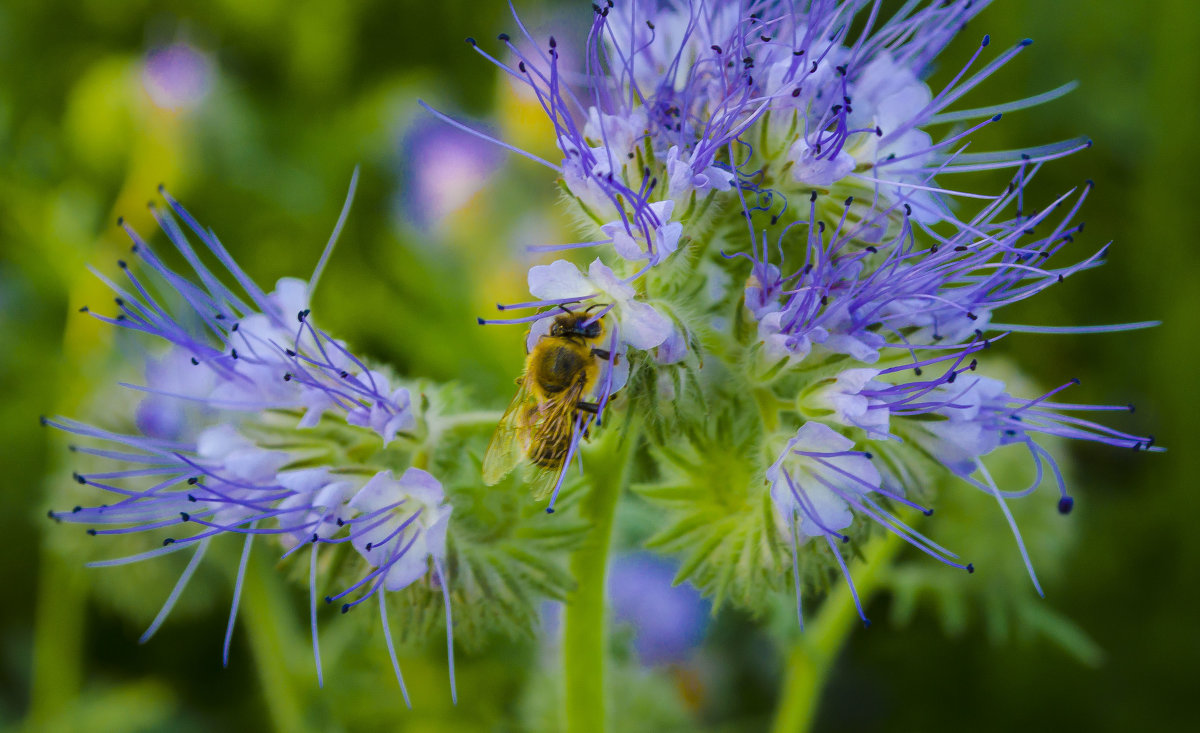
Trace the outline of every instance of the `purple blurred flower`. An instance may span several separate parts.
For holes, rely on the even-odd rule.
[[[399,199],[405,218],[422,228],[431,228],[467,204],[500,166],[502,153],[499,149],[475,136],[436,123],[418,122],[404,136],[402,143],[402,184]]]
[[[156,106],[174,109],[190,109],[202,102],[212,88],[215,74],[214,65],[208,55],[189,44],[181,42],[153,49],[147,54],[143,68],[143,85]]]
[[[646,553],[634,553],[617,557],[612,562],[609,579],[609,598],[616,620],[630,624],[634,631],[634,644],[641,662],[646,665],[670,664],[684,662],[703,639],[708,624],[710,605],[690,583],[674,585],[675,567],[665,559]]]

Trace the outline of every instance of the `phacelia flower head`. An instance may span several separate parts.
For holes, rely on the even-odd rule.
[[[319,554],[350,544],[365,568],[357,581],[324,602],[341,601],[343,612],[376,596],[391,649],[383,594],[425,579],[441,587],[449,614],[449,594],[443,562],[450,511],[439,480],[424,469],[410,467],[400,476],[367,457],[396,442],[412,444],[424,428],[408,387],[372,368],[314,323],[308,302],[347,215],[357,173],[341,217],[313,276],[307,282],[285,277],[270,294],[261,290],[234,261],[219,240],[164,190],[169,210],[154,210],[157,221],[194,274],[177,273],[123,220],[138,264],[119,263],[129,285],[112,282],[118,313],[111,317],[83,308],[93,317],[163,342],[162,355],[148,359],[146,385],[121,385],[145,394],[136,412],[137,432],[118,433],[61,417],[44,422],[86,440],[73,450],[112,462],[112,470],[75,475],[77,482],[110,494],[109,503],[49,513],[56,520],[87,524],[89,535],[153,534],[161,546],[133,556],[92,563],[96,566],[118,565],[191,549],[192,561],[142,641],[148,639],[164,620],[213,539],[233,535],[243,538],[243,550],[224,648],[226,662],[247,560],[255,539],[275,540],[286,557],[307,550],[313,647],[319,680],[321,669],[316,623]],[[226,270],[220,275],[206,267],[184,226]],[[346,450],[354,450],[358,460],[346,460]]]
[[[815,345],[871,363],[888,336],[879,331],[904,329],[907,311],[940,337],[962,331],[961,321],[980,317],[964,290],[948,298],[944,286],[988,266],[998,247],[981,247],[967,267],[946,262],[914,261],[913,233],[937,221],[952,220],[962,241],[946,242],[941,260],[950,260],[982,230],[1008,250],[1037,217],[998,222],[1006,201],[1021,198],[1020,187],[999,198],[938,187],[935,176],[1013,165],[1026,181],[1041,163],[1088,145],[1081,140],[1028,150],[965,154],[972,132],[1008,111],[1051,99],[1071,87],[986,110],[946,110],[1029,44],[1023,41],[971,74],[990,41],[986,36],[969,62],[942,91],[933,92],[924,81],[939,52],[986,3],[911,4],[886,19],[876,2],[818,3],[803,9],[783,2],[719,3],[631,0],[597,5],[578,68],[563,68],[558,40],[536,41],[518,20],[525,42],[500,34],[508,58],[495,57],[470,38],[471,47],[534,92],[553,125],[560,164],[517,150],[556,171],[593,237],[592,241],[531,247],[539,252],[598,247],[602,260],[635,294],[623,300],[646,299],[643,277],[659,268],[674,283],[687,265],[675,257],[680,248],[703,252],[705,243],[728,235],[719,215],[740,210],[749,223],[760,212],[774,225],[807,224],[806,271],[785,277],[763,254],[751,287],[785,297],[784,302],[746,291],[771,354],[801,358]],[[563,302],[605,302],[605,292],[531,290],[543,318]],[[672,355],[685,351],[690,324],[629,344],[640,349],[657,347],[672,337]],[[991,199],[994,205],[967,223],[952,214],[957,197]],[[861,260],[888,241],[895,262],[865,269]],[[956,125],[934,142],[935,131],[976,117],[985,121],[964,129]],[[905,286],[892,289],[885,277],[904,270]],[[488,138],[438,112],[433,113],[454,125]],[[660,322],[678,314],[659,305]],[[847,291],[832,304],[834,286]],[[855,20],[866,22],[852,35]]]
[[[986,352],[1013,333],[1083,334],[1146,327],[1153,323],[1065,327],[1004,323],[999,311],[1102,263],[1107,245],[1079,253],[1077,215],[1092,187],[1090,182],[1043,205],[1029,202],[1028,186],[1046,164],[1091,145],[1082,138],[1015,150],[976,151],[973,134],[1009,113],[1062,96],[1073,83],[1023,100],[963,109],[959,101],[1031,44],[1027,39],[998,51],[985,34],[941,88],[929,83],[935,61],[987,2],[908,2],[889,15],[880,2],[609,0],[595,6],[579,64],[568,67],[557,39],[538,40],[518,21],[521,40],[502,34],[500,56],[468,38],[473,49],[534,92],[552,126],[557,153],[549,160],[509,147],[553,170],[585,233],[573,243],[530,247],[539,253],[590,249],[595,258],[585,271],[567,259],[531,267],[528,282],[534,301],[500,307],[534,309],[533,315],[485,323],[538,323],[565,309],[595,308],[618,335],[631,386],[662,442],[692,441],[693,452],[664,444],[662,453],[675,467],[693,485],[668,492],[679,523],[663,530],[668,545],[714,526],[703,553],[683,565],[716,594],[754,595],[753,583],[708,566],[724,562],[746,567],[746,549],[764,535],[790,539],[798,593],[805,540],[822,537],[843,573],[847,568],[838,547],[858,524],[881,527],[955,568],[974,568],[909,527],[903,517],[930,513],[930,465],[996,498],[1025,551],[1005,503],[1054,477],[1063,509],[1072,506],[1056,463],[1038,438],[1072,438],[1153,450],[1152,441],[1072,416],[1075,411],[1111,409],[1013,396],[1005,383],[977,372]],[[749,495],[767,500],[772,509],[769,527],[753,497],[733,520],[724,487],[705,496],[708,477],[732,471],[714,453],[714,444],[758,455]],[[1032,488],[1015,490],[995,484],[983,459],[1003,445],[1025,446],[1037,476]],[[972,189],[972,172],[1010,169],[1010,181],[998,191]],[[684,417],[668,425],[660,406],[671,401]]]
[[[934,176],[1048,160],[1087,145],[1083,140],[1032,150],[964,154],[973,131],[999,120],[1003,112],[1046,101],[1070,90],[1071,84],[1031,99],[980,110],[946,110],[1030,43],[1023,41],[971,73],[991,39],[984,37],[977,52],[946,88],[935,93],[924,81],[936,57],[962,26],[988,4],[983,2],[911,3],[891,18],[883,18],[878,4],[865,0],[811,4],[806,10],[785,2],[705,3],[692,0],[634,0],[597,5],[580,69],[562,69],[556,39],[538,43],[521,27],[528,45],[499,36],[511,60],[494,57],[469,38],[476,51],[534,90],[554,127],[561,164],[535,158],[560,173],[565,188],[604,235],[595,244],[610,244],[624,260],[662,262],[678,247],[681,227],[708,217],[719,195],[732,191],[753,207],[770,208],[790,195],[817,189],[860,198],[849,228],[865,238],[879,237],[885,222],[860,223],[860,214],[906,204],[921,223],[951,218],[950,190],[939,188]],[[934,139],[933,128],[976,119],[983,121]],[[855,18],[866,23],[852,34]],[[786,202],[776,216],[786,220]]]

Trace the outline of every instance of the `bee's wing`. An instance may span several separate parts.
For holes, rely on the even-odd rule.
[[[550,496],[557,485],[559,478],[569,467],[564,463],[560,468],[538,468],[531,477],[529,487],[535,501],[541,501]]]
[[[584,381],[580,380],[573,386],[551,400],[544,402],[540,407],[537,420],[531,427],[530,443],[535,450],[540,449],[558,457],[558,466],[540,466],[531,479],[531,490],[536,500],[547,498],[556,486],[559,478],[569,467],[566,463],[576,428],[576,406],[583,392]]]
[[[482,467],[482,476],[485,484],[492,485],[500,481],[522,460],[529,437],[528,433],[527,416],[530,400],[530,391],[528,387],[528,377],[522,377],[517,393],[501,418],[498,424],[485,454]]]

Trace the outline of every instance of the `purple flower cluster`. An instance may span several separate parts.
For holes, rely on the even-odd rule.
[[[1035,438],[1047,435],[1153,451],[1153,440],[1109,429],[1071,413],[1125,408],[1069,404],[1010,396],[1003,383],[973,374],[981,352],[1012,332],[1095,333],[1155,325],[1047,327],[999,323],[995,312],[1102,263],[1105,249],[1079,257],[1070,251],[1084,225],[1074,220],[1092,184],[1036,209],[1026,206],[1026,187],[1046,163],[1091,146],[1086,138],[1015,150],[967,152],[974,133],[1008,113],[1055,99],[1074,88],[1071,83],[1026,99],[969,110],[954,105],[1032,43],[1027,39],[993,55],[988,35],[939,91],[926,84],[934,60],[988,2],[907,2],[889,17],[878,0],[705,2],[695,0],[610,0],[596,5],[578,68],[565,68],[556,39],[539,44],[518,20],[523,44],[502,33],[505,59],[491,54],[470,38],[472,48],[532,91],[553,127],[560,163],[505,146],[554,170],[581,218],[587,241],[531,248],[544,252],[590,247],[600,252],[585,273],[566,259],[530,268],[529,289],[538,300],[506,307],[536,308],[532,316],[486,323],[538,322],[561,308],[602,303],[624,345],[663,366],[683,359],[700,328],[716,339],[741,340],[722,347],[758,386],[795,405],[802,422],[766,440],[773,459],[767,474],[780,528],[797,545],[801,537],[823,537],[845,570],[836,542],[857,515],[871,519],[954,566],[971,569],[905,525],[888,505],[919,507],[904,495],[915,487],[909,464],[924,454],[999,501],[1029,493],[1050,473],[1059,483],[1062,512],[1072,507],[1055,461]],[[739,318],[698,322],[695,300],[678,299],[678,280],[705,272],[690,263],[707,260],[746,280],[744,290],[727,292]],[[1016,443],[1027,448],[1038,478],[1029,489],[1013,492],[996,487],[981,459],[999,446]],[[1015,171],[1007,187],[995,194],[942,185],[952,177],[999,168]],[[751,338],[728,332],[738,319],[751,323]]]
[[[415,440],[419,422],[407,389],[371,368],[313,322],[308,302],[347,215],[355,183],[326,250],[309,282],[285,277],[270,294],[262,291],[235,262],[211,230],[204,229],[175,199],[163,191],[169,210],[154,209],[157,222],[194,274],[175,272],[126,222],[120,222],[132,240],[136,265],[119,263],[129,285],[106,280],[116,294],[117,315],[110,317],[82,309],[99,320],[165,341],[164,356],[148,360],[146,385],[122,385],[145,394],[136,412],[137,433],[119,433],[60,417],[43,422],[87,440],[72,450],[112,462],[112,471],[74,474],[77,482],[109,493],[110,503],[50,513],[53,519],[89,525],[88,533],[95,536],[157,532],[163,535],[160,547],[132,556],[97,562],[92,566],[119,565],[186,550],[194,552],[186,570],[142,640],[154,635],[193,574],[212,539],[230,534],[245,538],[224,647],[226,661],[248,558],[255,539],[274,539],[282,546],[284,558],[308,549],[312,636],[319,680],[321,669],[317,632],[317,574],[320,551],[349,543],[367,568],[357,581],[324,601],[341,603],[342,612],[376,597],[394,664],[384,596],[429,576],[443,590],[449,634],[449,593],[443,564],[450,510],[440,482],[425,470],[412,466],[396,477],[391,469],[349,460],[343,452],[355,446],[385,446],[398,439]],[[224,276],[209,270],[179,220],[226,270]],[[232,277],[242,294],[226,283]]]
[[[493,57],[468,38],[476,51],[533,91],[553,126],[563,160],[558,165],[519,150],[556,171],[596,237],[592,241],[535,247],[539,252],[601,246],[618,260],[598,265],[609,270],[605,285],[579,273],[565,259],[530,271],[529,286],[537,301],[508,307],[549,307],[591,301],[610,304],[630,347],[657,349],[660,362],[681,358],[689,329],[668,305],[640,292],[643,308],[625,307],[640,277],[669,261],[674,252],[709,229],[714,216],[734,204],[748,219],[757,211],[769,213],[772,225],[816,221],[817,205],[805,220],[795,200],[830,193],[847,203],[821,272],[807,273],[811,282],[846,277],[840,268],[859,266],[851,259],[834,257],[846,242],[871,244],[952,217],[948,197],[991,198],[939,188],[933,176],[1017,165],[1027,168],[1087,146],[1087,141],[1070,141],[1038,149],[972,154],[963,153],[971,133],[1001,117],[994,109],[944,111],[1027,45],[1024,41],[972,75],[966,74],[988,44],[986,38],[968,64],[935,96],[921,80],[936,55],[986,3],[910,4],[890,19],[880,20],[878,2],[815,3],[806,12],[784,1],[719,4],[675,0],[666,3],[638,1],[596,7],[580,70],[562,69],[557,40],[542,48],[517,21],[529,46],[521,47],[506,34],[499,36],[512,60]],[[765,318],[764,334],[774,346],[800,350],[828,333],[818,320],[852,320],[842,302],[820,319],[783,313]],[[861,351],[878,339],[854,322],[848,334],[832,333],[830,346]],[[985,121],[935,142],[926,128],[981,117]],[[994,108],[1009,112],[1069,92],[1069,85],[1043,95]],[[869,7],[869,17],[857,37],[848,35],[854,18]],[[982,225],[956,222],[962,239],[970,239]],[[962,308],[950,303],[942,310],[963,318]],[[924,307],[929,323],[936,321],[936,309]],[[1019,221],[1012,225],[1017,233],[1030,225]],[[549,316],[543,311],[521,322]]]

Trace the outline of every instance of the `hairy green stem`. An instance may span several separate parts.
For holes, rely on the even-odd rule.
[[[306,707],[294,683],[294,671],[299,660],[292,659],[293,650],[305,647],[291,618],[293,609],[275,572],[261,551],[252,554],[243,590],[241,621],[245,623],[246,637],[249,641],[270,719],[275,730],[301,732],[311,729],[304,717]]]
[[[587,538],[571,558],[570,568],[577,585],[566,605],[563,643],[564,661],[566,730],[570,733],[602,733],[607,727],[605,664],[607,647],[606,578],[615,512],[619,497],[629,478],[632,460],[639,437],[638,426],[634,425],[625,430],[610,429],[600,439],[589,456],[591,489],[582,502],[582,515],[590,524]]]
[[[848,586],[843,583],[831,591],[814,617],[789,652],[780,702],[772,729],[774,733],[802,733],[809,730],[814,720],[820,695],[829,672],[850,632],[859,622],[856,606]],[[895,556],[905,543],[897,534],[889,532],[872,540],[865,546],[862,561],[853,565],[852,573],[859,596],[864,605],[879,588]]]

